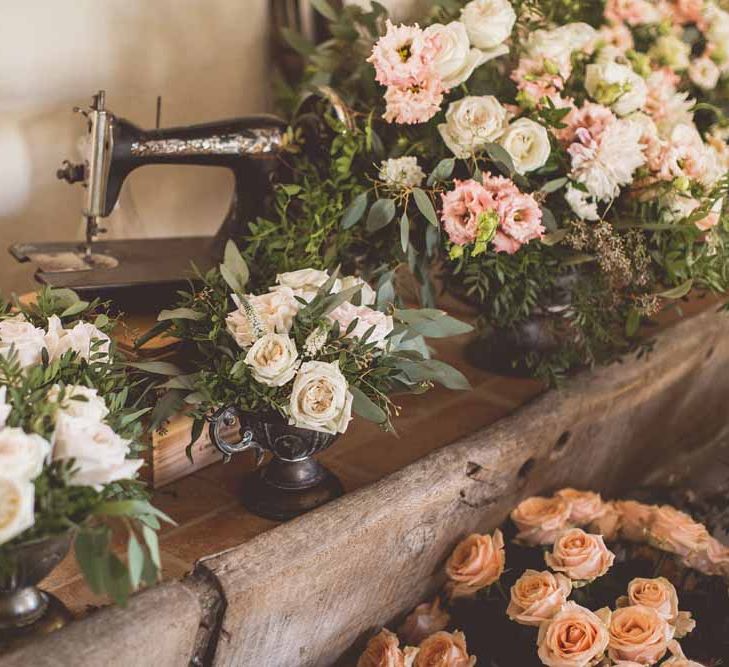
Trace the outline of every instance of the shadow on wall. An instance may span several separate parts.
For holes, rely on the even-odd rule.
[[[86,106],[96,89],[107,89],[107,108],[143,127],[154,126],[157,94],[162,96],[162,126],[184,125],[263,111],[269,107],[270,86],[267,78],[268,0],[75,0],[71,3],[26,0],[22,3],[4,2],[0,27],[0,289],[5,293],[33,289],[32,269],[16,263],[6,252],[7,245],[16,241],[81,239],[83,227],[80,215],[82,193],[80,185],[70,186],[56,179],[55,172],[63,159],[79,160],[79,138],[85,134],[85,120],[71,111],[73,106]],[[127,180],[119,206],[107,221],[108,238],[211,234],[216,231],[228,207],[233,184],[227,170],[193,167],[153,167],[142,168]]]

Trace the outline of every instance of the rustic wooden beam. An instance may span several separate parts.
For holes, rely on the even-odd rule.
[[[562,390],[546,393],[510,417],[438,451],[382,481],[220,555],[202,560],[197,567],[217,580],[227,603],[214,656],[214,665],[321,666],[331,664],[359,638],[413,607],[442,584],[442,563],[458,540],[470,531],[494,529],[521,498],[566,485],[597,489],[611,496],[628,490],[673,457],[699,455],[729,442],[729,316],[709,311],[659,334],[653,354],[575,377]]]

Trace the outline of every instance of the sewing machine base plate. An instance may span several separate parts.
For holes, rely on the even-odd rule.
[[[31,262],[39,267],[34,275],[39,282],[58,288],[71,288],[85,299],[98,298],[112,301],[120,309],[129,312],[144,312],[157,310],[174,302],[176,290],[189,288],[188,281],[193,278],[192,263],[204,272],[220,261],[220,240],[215,237],[191,237],[187,238],[145,239],[98,241],[94,243],[91,265],[83,261],[83,246],[73,242],[25,243],[12,245],[9,252],[20,262]]]

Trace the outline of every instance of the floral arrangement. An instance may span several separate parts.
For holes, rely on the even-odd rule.
[[[160,565],[156,533],[160,519],[170,521],[149,503],[144,485],[134,478],[144,461],[139,457],[142,415],[150,408],[139,408],[143,396],[137,390],[109,335],[114,323],[98,302],[86,303],[70,290],[42,290],[32,305],[0,301],[0,575],[7,577],[14,572],[17,547],[71,532],[78,562],[91,588],[122,603],[141,582],[156,583]],[[127,565],[110,548],[114,529],[125,528],[128,536]]]
[[[398,410],[389,395],[396,392],[422,393],[436,382],[453,389],[466,389],[469,385],[465,377],[453,367],[431,358],[423,337],[443,337],[471,331],[471,327],[437,310],[397,309],[377,310],[374,290],[360,278],[308,268],[277,275],[276,284],[262,293],[246,293],[249,269],[235,245],[229,241],[223,264],[200,277],[202,288],[183,296],[178,308],[160,313],[160,327],[185,343],[184,367],[165,362],[149,362],[136,365],[150,372],[173,377],[157,385],[171,398],[160,403],[174,409],[184,400],[195,423],[193,442],[197,439],[211,410],[232,404],[247,413],[266,414],[300,428],[335,434],[345,432],[354,412],[392,431],[392,418]]]
[[[455,622],[470,626],[490,664],[546,665],[550,667],[633,667],[659,664],[676,667],[701,667],[699,663],[686,658],[680,643],[698,628],[690,612],[679,610],[679,596],[711,590],[712,577],[722,577],[712,588],[720,594],[712,599],[700,598],[705,611],[715,616],[717,599],[726,607],[727,601],[725,582],[729,580],[729,549],[710,536],[705,526],[670,505],[650,505],[631,500],[606,502],[596,493],[566,488],[549,497],[534,497],[524,500],[510,513],[515,532],[509,552],[509,570],[503,533],[498,529],[491,535],[471,534],[456,546],[445,566],[447,582],[442,596],[418,606],[403,622],[396,633],[385,630],[371,639],[357,666],[362,667],[388,667],[396,665],[437,665],[441,667],[462,667],[476,664],[476,656],[469,656],[463,631],[448,632]],[[715,626],[708,631],[708,639],[720,643]],[[495,627],[494,613],[506,621]],[[696,584],[696,576],[706,579],[710,583]],[[502,584],[505,578],[511,583],[508,593]],[[400,649],[400,637],[410,646]],[[490,627],[495,632],[483,633],[483,627]]]
[[[292,114],[292,171],[278,188],[276,211],[280,220],[256,221],[247,240],[248,256],[270,266],[310,257],[320,269],[339,263],[361,267],[388,295],[397,292],[396,272],[405,267],[419,280],[421,302],[431,307],[437,297],[434,278],[438,272],[448,288],[479,306],[482,333],[515,331],[534,318],[542,318],[559,343],[556,353],[522,360],[535,372],[553,378],[573,365],[605,361],[635,346],[639,325],[692,290],[725,292],[728,286],[727,237],[729,229],[723,209],[729,163],[727,121],[721,109],[727,97],[729,62],[724,45],[729,14],[712,0],[573,3],[563,0],[535,3],[524,0],[439,0],[414,24],[394,25],[377,2],[369,12],[353,5],[336,11],[325,1],[315,5],[328,21],[332,38],[316,46],[289,32],[284,35],[305,60],[304,73],[281,93]],[[323,85],[336,92],[350,114],[346,124],[320,103],[317,121],[302,100]],[[311,225],[314,213],[318,225],[306,239],[297,240],[299,225]],[[318,122],[321,132],[314,143],[301,128]]]

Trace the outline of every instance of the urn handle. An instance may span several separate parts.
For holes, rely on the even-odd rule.
[[[254,431],[246,418],[246,414],[234,406],[225,406],[216,411],[208,420],[210,422],[209,431],[210,439],[216,448],[223,454],[224,462],[229,462],[233,454],[239,453],[252,449],[256,456],[256,466],[258,467],[263,460],[264,450],[254,439]],[[223,435],[223,431],[229,431],[237,422],[239,426],[238,431],[239,440],[232,442]]]

